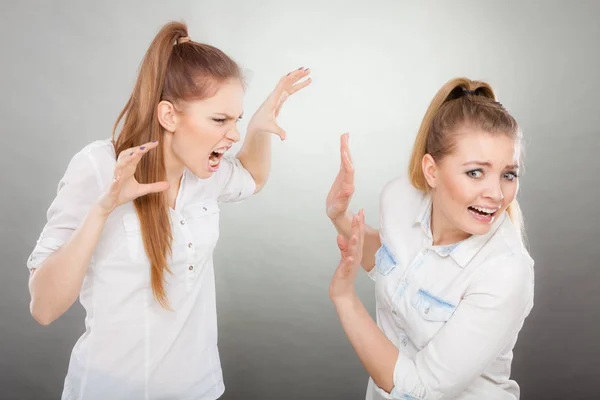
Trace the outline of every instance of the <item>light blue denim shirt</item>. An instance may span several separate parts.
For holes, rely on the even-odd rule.
[[[520,330],[533,305],[534,280],[533,261],[524,247],[517,229],[505,212],[497,218],[488,234],[474,235],[462,242],[445,246],[433,246],[430,227],[431,209],[431,196],[416,190],[405,177],[395,179],[385,186],[380,199],[380,236],[382,245],[376,255],[376,265],[368,274],[375,282],[377,325],[399,350],[394,372],[394,389],[388,394],[369,379],[366,400],[395,399],[423,399],[429,400],[452,399],[519,399],[519,385],[510,378],[513,348]]]

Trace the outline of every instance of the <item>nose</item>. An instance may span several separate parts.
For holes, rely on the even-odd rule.
[[[490,180],[490,183],[487,188],[485,193],[486,197],[496,203],[500,203],[504,198],[504,196],[501,183]]]
[[[226,138],[228,139],[235,143],[236,141],[237,143],[240,139],[240,135],[237,127],[234,127],[227,131]]]

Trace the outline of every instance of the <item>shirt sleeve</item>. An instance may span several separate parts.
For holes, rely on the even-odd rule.
[[[238,158],[227,155],[222,158],[221,165],[216,175],[219,190],[218,201],[223,203],[230,202],[239,202],[251,196],[256,190],[256,184],[252,176],[244,167]]]
[[[400,352],[394,371],[394,388],[389,394],[379,388],[375,390],[387,399],[417,399],[432,400],[451,399],[463,392],[474,379],[482,374],[486,368],[502,351],[519,332],[533,305],[533,271],[531,263],[517,256],[512,255],[495,259],[487,263],[479,279],[474,283],[458,306],[453,315],[425,348],[420,351],[413,360]]]
[[[386,183],[380,194],[379,199],[379,231],[380,241],[382,244],[385,243],[384,238],[384,233],[386,229],[386,210],[390,195],[389,194],[398,183],[399,179],[397,178],[393,180]],[[372,269],[366,274],[371,280],[376,281],[377,271],[377,261]]]
[[[30,270],[37,268],[44,260],[68,241],[74,231],[79,225],[91,207],[101,194],[100,185],[100,177],[95,164],[88,152],[80,152],[73,157],[68,166],[65,173],[59,182],[56,195],[47,212],[47,221],[27,262],[27,266]]]

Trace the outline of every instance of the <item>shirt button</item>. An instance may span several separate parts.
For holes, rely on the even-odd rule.
[[[426,309],[425,307],[424,313],[427,314],[429,313],[430,309],[428,306]]]
[[[207,211],[207,208],[205,207],[202,208],[204,209],[202,210]]]
[[[402,341],[402,345],[405,346],[407,345],[407,340],[405,337]]]
[[[188,245],[189,248],[192,248],[193,246],[192,242],[191,244],[190,242]]]
[[[180,223],[182,225],[186,224],[185,223],[185,220],[181,220]]]
[[[392,312],[393,315],[397,316],[397,312],[398,311],[394,310]]]
[[[194,267],[191,265],[187,268],[191,271],[192,271]]]

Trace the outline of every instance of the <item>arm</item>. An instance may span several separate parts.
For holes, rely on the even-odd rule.
[[[244,167],[252,176],[256,184],[256,188],[255,193],[258,193],[266,183],[270,172],[271,164],[271,133],[261,132],[255,130],[251,131],[249,129],[241,149],[237,156]]]
[[[253,116],[249,123],[247,135],[237,157],[252,176],[256,183],[256,193],[262,189],[268,178],[271,165],[271,134],[277,134],[283,141],[287,137],[284,130],[278,126],[276,120],[283,104],[287,98],[311,83],[310,78],[298,83],[302,79],[309,75],[310,70],[301,68],[283,77],[273,91]]]
[[[31,297],[30,310],[32,315],[36,321],[43,325],[48,325],[62,315],[76,300],[89,265],[91,258],[99,239],[108,215],[99,205],[94,205],[84,219],[82,223],[73,233],[70,239],[61,247],[52,254],[36,268],[32,269],[29,281],[29,289]]]
[[[108,216],[118,206],[151,192],[158,192],[168,189],[168,183],[160,182],[149,184],[139,184],[133,176],[138,163],[143,155],[157,146],[157,143],[149,143],[139,148],[128,149],[122,152],[115,166],[115,179],[106,192],[102,193],[96,182],[96,172],[87,155],[81,153],[75,156],[59,186],[58,193],[48,212],[48,220],[38,244],[28,264],[31,269],[29,288],[31,297],[30,310],[33,317],[42,325],[48,325],[62,315],[76,300],[92,257]]]

